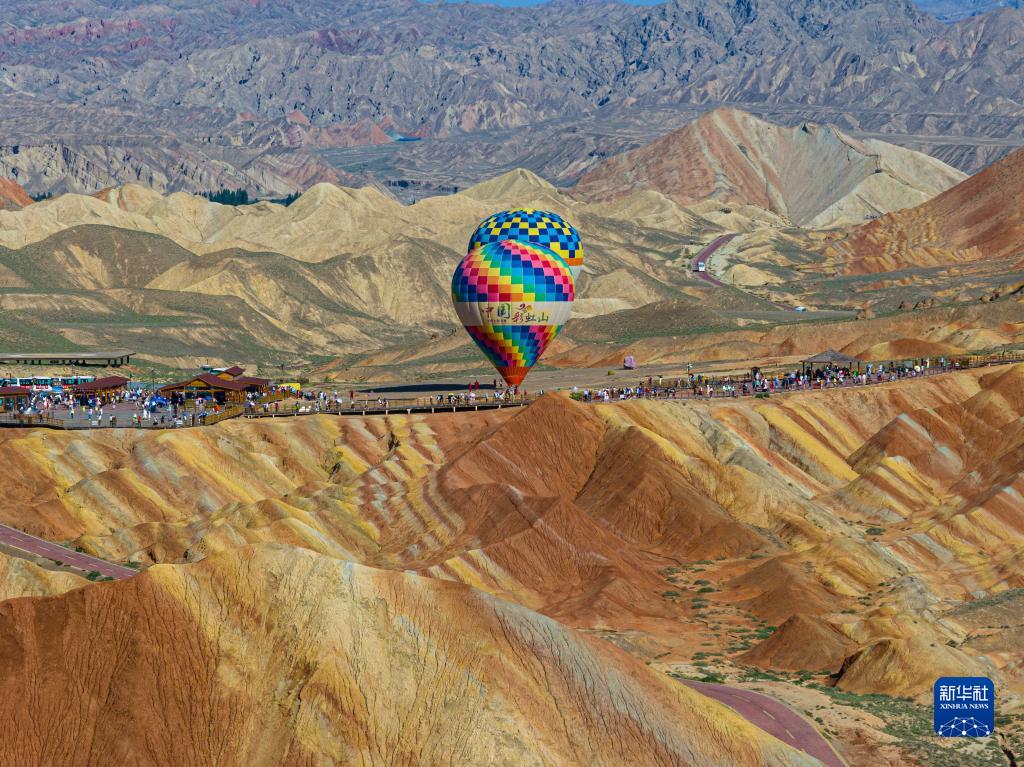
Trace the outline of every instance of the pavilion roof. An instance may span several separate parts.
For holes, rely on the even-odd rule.
[[[831,364],[840,363],[851,364],[861,362],[858,358],[830,349],[803,360],[803,362],[809,364]]]
[[[122,388],[129,383],[129,379],[122,376],[108,376],[73,386],[73,390],[78,393],[86,393],[105,390]]]
[[[236,380],[223,379],[211,373],[203,373],[180,382],[161,387],[161,391],[180,389],[184,389],[197,382],[201,382],[211,388],[232,391],[243,391],[247,385]]]

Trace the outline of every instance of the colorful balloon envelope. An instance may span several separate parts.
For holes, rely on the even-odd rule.
[[[467,331],[509,385],[519,386],[569,318],[574,297],[574,281],[569,268],[561,258],[545,247],[509,240],[503,240],[474,246],[455,269],[452,282],[452,298],[458,316]]]
[[[482,222],[471,237],[468,250],[472,250],[476,245],[511,240],[544,247],[561,257],[569,267],[574,280],[578,280],[584,261],[584,250],[577,230],[558,215],[550,212],[530,209],[517,209],[496,213]]]

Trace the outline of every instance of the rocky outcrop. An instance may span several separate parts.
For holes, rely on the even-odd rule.
[[[0,209],[13,210],[18,210],[32,204],[32,199],[18,183],[4,178],[0,178]]]

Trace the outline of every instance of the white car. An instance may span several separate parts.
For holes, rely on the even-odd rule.
[[[697,271],[700,272],[706,272],[706,263],[702,261],[697,263]]]
[[[794,311],[799,312],[805,312],[807,311],[806,307],[802,306],[799,306],[795,307]]]

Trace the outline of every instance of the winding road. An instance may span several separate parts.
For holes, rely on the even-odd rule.
[[[0,525],[0,543],[27,553],[69,566],[85,572],[97,572],[101,575],[119,580],[128,578],[138,574],[136,570],[109,562],[89,555],[66,548],[60,545],[25,533],[5,525]]]
[[[710,259],[715,253],[738,236],[735,232],[718,237],[706,246],[696,255],[691,263],[691,269],[698,277],[716,286],[725,286],[726,284],[714,277],[710,270]],[[794,307],[770,301],[772,305],[782,310],[792,312],[797,311]],[[702,272],[698,271],[698,265],[700,261],[704,262],[706,271]]]
[[[710,271],[698,272],[698,262],[704,262],[707,271],[709,260],[713,254],[732,240],[738,235],[734,233],[720,236],[703,248],[694,258],[691,264],[692,271],[700,278],[708,282],[717,286],[724,286],[724,283],[711,275]]]
[[[689,687],[730,707],[753,724],[787,744],[816,758],[828,767],[848,767],[828,742],[807,720],[779,701],[769,696],[744,689],[690,680],[681,680]]]

